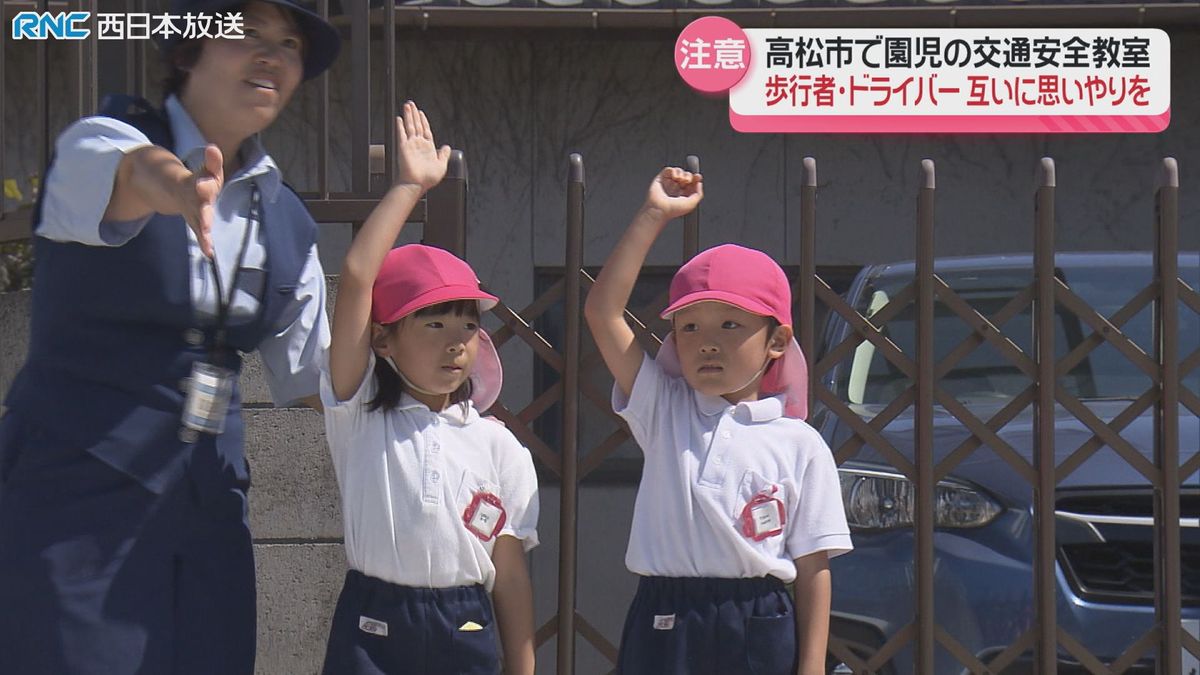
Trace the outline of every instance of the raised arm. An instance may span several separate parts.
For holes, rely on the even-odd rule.
[[[624,317],[624,312],[640,270],[653,243],[668,222],[692,211],[703,198],[702,177],[678,168],[664,168],[651,183],[646,199],[612,252],[588,295],[585,307],[585,316],[593,336],[607,366],[623,393],[629,396],[645,353]]]
[[[340,401],[352,396],[365,375],[370,349],[372,289],[384,259],[393,246],[411,212],[423,194],[437,184],[445,175],[451,151],[449,146],[436,147],[427,117],[411,101],[405,103],[402,115],[396,119],[396,135],[397,167],[395,183],[369,216],[352,242],[343,263],[333,319],[330,352],[330,375],[334,392]]]

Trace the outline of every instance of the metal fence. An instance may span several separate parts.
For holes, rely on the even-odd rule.
[[[1173,159],[1165,159],[1154,220],[1157,234],[1154,280],[1111,317],[1094,311],[1054,274],[1055,164],[1047,157],[1038,168],[1040,186],[1034,195],[1034,282],[994,316],[985,316],[970,307],[934,271],[935,168],[931,160],[922,162],[924,182],[916,191],[916,280],[870,317],[861,315],[816,274],[816,161],[805,159],[798,243],[801,270],[794,291],[796,334],[810,360],[814,399],[853,428],[853,436],[833,449],[840,465],[868,445],[891,459],[895,469],[916,484],[915,560],[917,616],[872,654],[856,653],[835,631],[830,640],[830,653],[858,673],[879,672],[907,644],[915,654],[915,673],[933,672],[935,647],[947,650],[970,673],[1000,673],[1032,649],[1037,673],[1056,673],[1060,647],[1092,674],[1124,673],[1148,650],[1154,650],[1158,673],[1181,673],[1181,648],[1200,656],[1200,643],[1181,626],[1181,481],[1200,469],[1198,457],[1180,465],[1179,428],[1180,406],[1200,416],[1200,397],[1179,382],[1200,364],[1200,351],[1179,354],[1179,307],[1200,313],[1200,295],[1178,276],[1178,169]],[[522,338],[563,377],[562,386],[549,389],[519,414],[503,411],[500,416],[562,480],[559,616],[538,631],[539,644],[554,634],[578,634],[615,663],[616,649],[576,610],[575,513],[578,483],[608,458],[629,433],[610,410],[607,393],[590,384],[602,364],[595,353],[581,353],[579,309],[593,278],[579,264],[582,257],[584,180],[581,157],[569,160],[566,276],[518,316],[502,307],[501,318]],[[984,662],[938,625],[934,607],[934,486],[962,460],[985,445],[1026,478],[1035,494],[1034,622],[1019,639]],[[1106,665],[1056,622],[1056,487],[1091,455],[1107,445],[1145,476],[1154,493],[1154,626]],[[1055,382],[1090,353],[1107,342],[1151,378],[1152,386],[1107,424]],[[995,347],[1031,380],[1028,386],[992,418],[983,421],[938,386],[939,377],[985,342]],[[845,356],[868,341],[914,383],[873,419],[863,419],[830,389],[816,384]],[[959,316],[973,334],[941,361],[934,360],[933,312],[939,302]],[[535,318],[551,304],[566,299],[566,344],[558,352],[517,323]],[[1094,434],[1062,463],[1055,462],[1054,407],[1065,407]],[[576,448],[580,397],[613,418],[615,429],[602,443],[590,448]],[[997,432],[1030,405],[1037,411],[1035,458],[1031,465]],[[938,463],[934,461],[932,436],[935,407],[945,411],[970,431],[971,437]],[[849,322],[855,331],[815,360],[814,317],[820,304]],[[1055,311],[1069,311],[1093,332],[1067,356],[1056,361],[1053,341]],[[559,398],[563,403],[563,452],[555,454],[525,425]],[[1134,418],[1151,407],[1157,416],[1154,461],[1149,463],[1119,432]],[[886,336],[886,322],[911,305],[917,310],[917,352],[905,353]],[[1121,332],[1123,323],[1152,303],[1158,347],[1150,355]],[[910,461],[879,432],[909,407],[915,409],[914,456]],[[1007,319],[1032,305],[1035,318],[1035,353],[1024,353],[1001,329]],[[643,345],[653,352],[661,342],[638,316],[653,316],[666,302],[662,296],[644,309],[626,314]],[[681,262],[697,252],[699,214],[686,217]],[[558,641],[559,674],[573,673],[573,641]],[[699,170],[697,158],[688,157],[689,170]]]
[[[1181,646],[1197,655],[1200,644],[1181,627],[1181,482],[1200,467],[1196,456],[1181,467],[1179,442],[1180,406],[1200,416],[1200,396],[1179,384],[1200,362],[1200,351],[1180,355],[1178,346],[1180,305],[1200,312],[1200,296],[1178,276],[1178,169],[1173,159],[1164,159],[1154,218],[1157,238],[1154,280],[1113,316],[1103,316],[1084,303],[1055,273],[1055,168],[1049,157],[1038,167],[1039,186],[1034,196],[1034,282],[995,315],[986,317],[970,307],[934,271],[934,162],[922,162],[924,183],[918,188],[916,215],[916,277],[912,284],[869,318],[858,313],[813,274],[815,163],[807,163],[801,224],[804,268],[797,291],[801,325],[819,301],[851,323],[855,332],[813,364],[814,381],[820,380],[841,358],[866,340],[914,383],[873,419],[863,420],[829,389],[816,387],[815,399],[854,428],[852,437],[833,449],[840,465],[867,444],[892,460],[894,468],[916,484],[916,617],[912,624],[895,634],[874,654],[862,659],[835,636],[829,649],[857,672],[875,672],[907,643],[913,642],[917,672],[932,672],[935,645],[949,651],[969,673],[1001,673],[1027,650],[1034,649],[1036,672],[1055,673],[1060,647],[1091,673],[1123,673],[1153,648],[1159,673],[1181,673]],[[1034,622],[1016,642],[984,663],[939,626],[934,609],[934,485],[980,447],[987,447],[1028,481],[1035,496]],[[1107,445],[1144,476],[1154,492],[1154,626],[1111,662],[1102,663],[1056,622],[1056,487],[1094,453]],[[1107,424],[1056,383],[1074,365],[1107,342],[1151,379],[1151,387]],[[993,346],[1030,379],[1027,387],[991,418],[983,421],[939,387],[939,378],[984,342]],[[934,304],[947,306],[970,328],[971,336],[939,362],[933,355]],[[1067,408],[1093,435],[1061,463],[1055,461],[1055,406]],[[1031,465],[997,432],[1030,405],[1036,411],[1034,461]],[[933,456],[933,422],[935,408],[953,416],[972,436],[939,462]],[[1068,311],[1093,332],[1061,361],[1055,359],[1055,312]],[[1119,433],[1134,418],[1151,407],[1157,420],[1152,464]],[[878,432],[910,406],[915,406],[914,459],[907,458]],[[1150,355],[1121,332],[1124,322],[1151,303],[1154,308],[1157,347]],[[903,353],[885,334],[886,323],[909,305],[915,305],[917,330],[916,353]],[[1025,354],[999,327],[1032,303],[1035,352]]]
[[[880,672],[906,646],[914,653],[916,672],[931,672],[936,648],[950,652],[969,673],[1001,673],[1025,653],[1032,651],[1038,673],[1055,674],[1060,648],[1095,674],[1125,672],[1146,650],[1155,650],[1158,673],[1180,673],[1182,649],[1200,656],[1200,643],[1181,626],[1181,482],[1200,468],[1200,455],[1180,465],[1180,408],[1200,416],[1200,395],[1180,385],[1181,379],[1200,365],[1200,350],[1182,355],[1177,340],[1180,308],[1200,313],[1200,294],[1177,275],[1179,175],[1174,160],[1164,160],[1154,219],[1157,235],[1154,281],[1117,313],[1106,317],[1086,305],[1054,274],[1055,166],[1048,158],[1038,168],[1040,186],[1033,196],[1035,281],[995,316],[983,316],[958,297],[934,271],[935,172],[932,161],[923,162],[923,184],[917,187],[915,220],[916,272],[914,283],[869,317],[849,306],[817,273],[817,162],[805,159],[800,216],[793,245],[800,267],[795,292],[797,337],[810,359],[813,400],[854,429],[852,437],[832,448],[840,464],[868,446],[891,459],[895,469],[916,485],[914,621],[866,655],[834,631],[829,652],[858,673]],[[599,354],[585,347],[580,308],[594,279],[583,267],[585,174],[582,156],[572,155],[567,163],[564,277],[520,311],[501,303],[491,312],[504,325],[492,336],[497,345],[519,340],[561,378],[518,411],[499,404],[491,410],[531,451],[543,469],[561,481],[557,615],[536,629],[538,646],[557,638],[557,673],[574,674],[576,635],[615,663],[617,648],[578,610],[576,600],[578,535],[579,484],[630,438],[627,430],[611,411]],[[968,455],[986,446],[1028,481],[1035,495],[1034,621],[1019,639],[984,662],[939,625],[934,609],[934,492],[936,484]],[[1056,623],[1056,486],[1100,447],[1110,447],[1144,474],[1154,493],[1154,626],[1111,663],[1103,663]],[[384,143],[373,146],[370,72],[381,67],[388,87],[382,92],[385,121],[397,115],[395,32],[397,7],[389,1],[379,11],[356,1],[340,19],[350,35],[346,45],[353,72],[350,135],[351,191],[337,194],[330,190],[330,111],[328,74],[319,78],[317,189],[302,194],[318,223],[362,222],[380,197],[371,176],[391,182],[393,137],[377,129]],[[1153,386],[1108,424],[1055,383],[1062,373],[1104,343],[1113,346],[1151,379]],[[980,419],[939,387],[939,377],[983,343],[993,346],[1029,378],[1029,386],[991,419]],[[877,416],[866,420],[820,382],[838,361],[866,342],[914,382]],[[466,248],[466,164],[456,152],[448,179],[424,201],[412,220],[425,223],[425,241],[462,254]],[[80,115],[96,110],[101,46],[93,39],[74,43],[72,101]],[[105,61],[128,91],[145,94],[152,55],[148,44],[129,43]],[[940,363],[933,356],[933,312],[938,303],[956,313],[971,330],[971,336]],[[37,44],[37,114],[33,124],[45,167],[52,141],[46,43]],[[1054,406],[1068,408],[1093,435],[1064,462],[1055,462]],[[1038,412],[1034,462],[1026,461],[996,432],[1030,406]],[[1063,360],[1055,360],[1053,323],[1056,307],[1071,312],[1093,332]],[[972,437],[936,463],[931,443],[935,408],[954,416]],[[1120,435],[1129,420],[1153,408],[1157,431],[1152,463]],[[1153,305],[1158,339],[1150,354],[1120,332],[1125,322],[1147,305]],[[916,353],[905,353],[885,335],[886,322],[910,305],[917,313]],[[915,409],[914,458],[906,458],[879,432],[909,407]],[[1036,350],[1026,354],[1001,329],[1008,318],[1032,305],[1035,318]],[[815,318],[822,309],[847,321],[855,330],[818,356]],[[585,405],[612,419],[613,431],[593,447],[579,447],[580,421]],[[644,347],[653,352],[662,342],[648,327],[665,299],[626,313]],[[554,346],[531,325],[558,302],[565,306],[564,341]],[[30,237],[28,208],[0,214],[0,242]],[[681,262],[698,252],[700,211],[685,217]],[[552,412],[560,417],[561,443],[538,436],[535,421]],[[40,11],[62,6],[96,12],[98,0],[22,3]],[[372,23],[382,23],[383,63],[371,63]],[[127,11],[148,11],[148,0],[124,0]],[[318,0],[317,9],[328,17],[330,0]],[[11,94],[0,87],[0,112]],[[0,113],[0,140],[10,140]],[[699,170],[698,158],[687,157],[687,168]],[[7,175],[0,152],[0,176]]]

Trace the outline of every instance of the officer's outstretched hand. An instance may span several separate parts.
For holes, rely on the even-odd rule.
[[[411,185],[419,187],[422,194],[439,183],[446,174],[451,148],[447,145],[436,147],[427,116],[413,102],[409,101],[404,104],[402,114],[396,118],[396,130],[397,164],[395,178],[396,185]]]
[[[660,172],[652,182],[648,190],[644,209],[657,212],[666,220],[677,218],[692,212],[703,198],[702,174],[692,173],[676,167],[667,167]]]
[[[223,185],[223,155],[216,145],[209,144],[205,150],[203,167],[192,174],[190,179],[181,184],[181,190],[179,196],[179,212],[196,235],[200,247],[205,256],[213,258],[212,229],[216,199]]]

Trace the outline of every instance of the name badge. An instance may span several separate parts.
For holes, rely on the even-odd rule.
[[[389,633],[388,626],[386,622],[370,618],[364,615],[360,615],[359,622],[359,628],[364,632],[382,637],[387,637]]]
[[[191,374],[187,382],[187,395],[184,407],[182,423],[184,427],[201,433],[218,434],[223,431],[225,420],[233,390],[236,373],[228,369],[199,361],[193,364]]]
[[[761,541],[782,533],[786,522],[786,515],[783,502],[773,496],[775,489],[770,493],[759,493],[747,503],[742,512],[741,521],[743,535],[755,541]]]
[[[471,502],[463,513],[463,521],[467,529],[483,542],[491,541],[502,528],[506,520],[506,512],[498,496],[487,492],[475,492]]]

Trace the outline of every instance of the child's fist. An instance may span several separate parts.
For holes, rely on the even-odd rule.
[[[652,182],[648,191],[645,208],[660,212],[667,219],[673,219],[687,214],[694,210],[703,197],[702,174],[695,174],[676,167],[667,167],[660,172]]]

